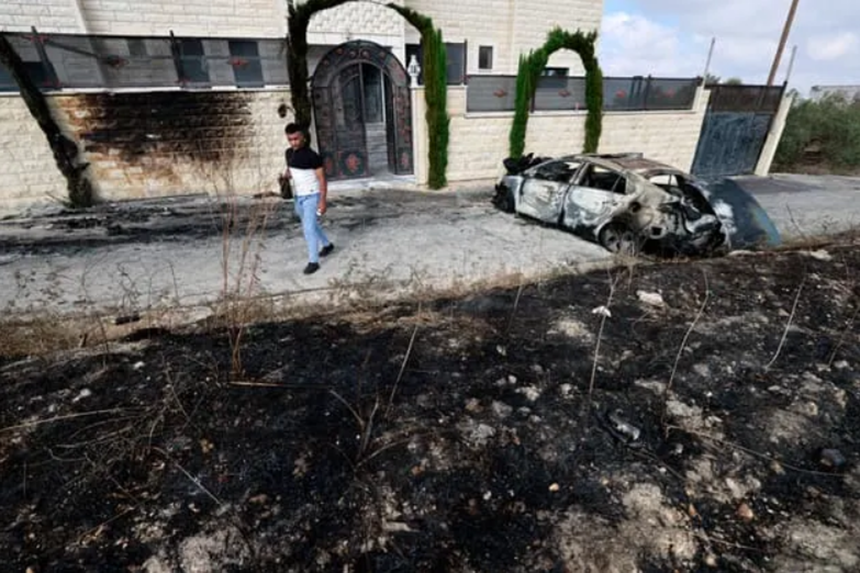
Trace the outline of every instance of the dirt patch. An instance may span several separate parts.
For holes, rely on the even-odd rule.
[[[637,266],[454,299],[393,305],[364,320],[357,314],[253,326],[243,340],[244,379],[231,379],[229,338],[221,331],[187,329],[142,342],[111,345],[112,353],[91,351],[22,360],[0,359],[0,511],[8,518],[0,534],[0,562],[5,570],[102,570],[110,568],[144,571],[476,571],[857,570],[860,485],[856,448],[860,435],[860,339],[857,332],[859,251],[856,244],[828,246],[829,257],[787,252],[680,264]]]

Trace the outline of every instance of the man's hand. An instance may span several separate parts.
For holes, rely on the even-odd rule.
[[[327,207],[327,180],[326,180],[324,168],[321,167],[314,170],[319,184],[320,196],[318,204],[318,211],[319,215],[325,214]]]

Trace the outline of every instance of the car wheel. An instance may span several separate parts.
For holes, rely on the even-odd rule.
[[[639,241],[638,236],[632,228],[627,224],[623,222],[613,222],[606,225],[599,233],[598,240],[601,245],[612,253],[633,256],[638,255],[639,249]]]
[[[505,212],[510,213],[514,213],[515,209],[515,200],[513,192],[510,188],[504,185],[496,185],[496,192],[492,202],[496,207]]]

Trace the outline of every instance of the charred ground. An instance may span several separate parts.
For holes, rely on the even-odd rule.
[[[35,571],[190,570],[259,571],[450,571],[719,570],[723,571],[854,570],[860,566],[857,524],[860,517],[860,469],[856,464],[860,425],[860,339],[857,333],[859,248],[854,240],[819,251],[736,256],[690,264],[641,265],[453,299],[413,302],[251,327],[244,340],[242,379],[231,378],[230,347],[225,332],[195,328],[144,341],[111,343],[106,349],[27,359],[3,358],[0,450],[0,556],[5,571],[33,567]]]

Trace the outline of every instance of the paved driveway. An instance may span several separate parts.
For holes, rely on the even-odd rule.
[[[860,227],[860,178],[832,176],[813,176],[786,174],[777,174],[771,177],[741,177],[735,178],[742,186],[753,194],[768,213],[785,239],[835,233]]]
[[[490,204],[491,188],[454,192],[423,192],[388,190],[335,191],[324,224],[337,249],[315,276],[302,275],[306,254],[301,231],[288,202],[243,199],[236,202],[238,218],[235,234],[225,243],[219,204],[204,195],[104,205],[85,213],[61,213],[57,208],[0,222],[0,308],[53,308],[61,311],[110,307],[136,311],[166,304],[199,304],[213,301],[224,293],[225,251],[229,270],[228,290],[236,291],[237,274],[244,277],[240,291],[248,295],[248,270],[253,267],[260,281],[255,293],[302,295],[302,300],[313,301],[348,292],[360,297],[398,294],[408,289],[439,289],[472,285],[500,277],[520,275],[530,278],[562,269],[587,268],[612,263],[606,250],[568,234],[496,211]],[[860,180],[828,177],[779,176],[772,178],[740,178],[741,184],[756,195],[785,237],[838,231],[860,223]],[[244,270],[240,272],[244,229],[262,205],[271,211],[262,242],[247,249]]]
[[[305,276],[306,251],[299,224],[292,214],[292,203],[269,201],[270,214],[261,248],[250,246],[244,269],[256,267],[261,289],[270,294],[295,293],[327,295],[357,285],[370,295],[374,289],[443,288],[477,283],[490,277],[520,273],[530,277],[562,267],[609,259],[605,250],[566,233],[536,225],[499,212],[490,206],[488,190],[446,194],[388,191],[334,193],[324,226],[337,248],[315,275]],[[0,223],[0,308],[49,306],[66,311],[91,305],[145,308],[164,303],[196,304],[214,300],[224,292],[224,239],[218,204],[203,196],[102,206],[85,214],[24,217]],[[241,219],[235,235],[229,242],[230,289],[234,291],[243,248],[241,238],[251,212],[264,203],[246,199],[237,204]],[[248,293],[246,273],[241,291]]]

